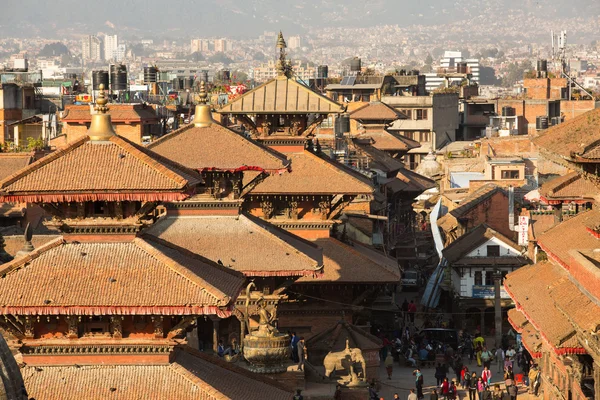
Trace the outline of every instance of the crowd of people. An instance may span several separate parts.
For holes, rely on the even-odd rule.
[[[392,379],[394,362],[398,362],[401,365],[413,367],[414,388],[409,395],[408,400],[420,400],[426,398],[423,392],[424,378],[419,365],[430,365],[432,360],[435,360],[435,387],[429,392],[429,399],[434,400],[442,399],[447,400],[462,398],[473,400],[516,400],[519,392],[517,384],[521,382],[528,387],[529,392],[537,396],[539,388],[539,370],[525,349],[521,346],[517,349],[508,343],[507,337],[497,349],[489,349],[483,337],[477,333],[474,338],[465,333],[461,334],[456,350],[450,345],[432,340],[425,334],[419,334],[407,309],[405,325],[392,341],[380,334],[384,344],[381,355],[384,362],[388,380]],[[373,386],[370,391],[371,400],[381,400]],[[517,364],[523,372],[516,381],[514,370]],[[465,397],[459,397],[460,390]],[[473,370],[469,366],[475,363]],[[494,368],[498,375],[494,376]]]

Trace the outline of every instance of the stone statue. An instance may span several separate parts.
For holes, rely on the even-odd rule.
[[[262,298],[257,301],[259,309],[258,308],[259,322],[259,326],[257,334],[259,336],[272,336],[278,331],[272,324],[275,319],[275,313],[269,313],[266,308],[266,301]]]
[[[346,347],[343,351],[337,352],[329,352],[324,359],[325,375],[328,378],[334,373],[339,370],[348,371],[348,375],[342,376],[338,379],[338,383],[350,387],[362,386],[366,385],[366,380],[365,376],[366,372],[366,362],[360,349],[356,348],[350,348],[348,339],[346,341]],[[360,375],[355,371],[356,364],[360,364],[362,371]]]

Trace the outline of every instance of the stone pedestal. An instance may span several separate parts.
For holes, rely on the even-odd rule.
[[[341,398],[344,400],[369,400],[369,395],[368,388],[342,388],[341,390],[342,394]]]
[[[287,366],[288,370],[285,372],[277,374],[268,374],[267,376],[275,380],[289,388],[294,393],[299,389],[304,391],[306,387],[304,371],[298,371],[295,365],[293,366]]]
[[[254,372],[271,374],[278,373],[282,373],[287,371],[287,367],[284,365],[290,357],[290,335],[277,333],[271,336],[261,336],[254,334],[248,334],[244,339],[244,346],[243,350],[244,358],[248,361],[250,365],[249,369]]]

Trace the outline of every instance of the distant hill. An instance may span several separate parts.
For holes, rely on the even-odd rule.
[[[202,35],[239,37],[248,35],[256,36],[266,30],[285,29],[287,34],[301,33],[314,27],[323,26],[363,27],[386,24],[397,24],[401,26],[416,24],[438,24],[469,19],[482,14],[495,15],[500,21],[508,9],[550,19],[574,17],[578,15],[587,18],[600,15],[600,0],[463,0],[344,0],[298,0],[294,1],[268,0],[182,0],[172,3],[162,0],[102,0],[98,1],[58,0],[43,2],[36,0],[2,0],[0,16],[0,34],[12,36],[51,35],[60,32],[85,32],[110,31],[111,23],[117,31],[132,35],[148,35],[181,37],[187,35]]]

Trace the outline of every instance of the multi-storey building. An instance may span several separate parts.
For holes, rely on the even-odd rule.
[[[104,39],[104,59],[108,61],[116,60],[116,54],[119,44],[118,35],[105,35],[103,41]]]
[[[82,39],[82,60],[87,61],[95,62],[103,60],[103,55],[102,40],[98,37],[94,35],[88,35]]]

